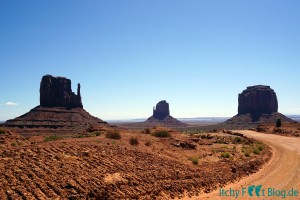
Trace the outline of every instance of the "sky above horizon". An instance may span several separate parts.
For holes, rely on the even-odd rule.
[[[296,0],[227,0],[191,0],[187,1],[171,0],[149,0],[142,1],[136,0],[84,1],[80,0],[64,1],[58,0],[46,1],[30,0],[26,1],[16,0],[0,0],[0,63],[1,67],[0,92],[0,121],[17,117],[27,112],[39,104],[39,86],[43,75],[63,76],[72,80],[72,89],[76,92],[76,84],[81,82],[81,91],[84,108],[93,115],[105,120],[146,118],[152,115],[152,108],[161,100],[169,101],[172,117],[229,117],[237,114],[238,94],[251,85],[269,85],[277,94],[279,105],[279,112],[286,114],[300,114],[300,95],[299,91],[300,57],[300,1]]]

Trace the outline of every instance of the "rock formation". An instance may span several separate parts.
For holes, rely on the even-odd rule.
[[[157,103],[156,107],[153,108],[153,116],[155,119],[162,120],[166,118],[166,117],[170,115],[169,106],[169,104],[164,100]]]
[[[165,100],[161,100],[163,101],[158,102],[156,106],[156,107],[153,108],[153,115],[147,119],[145,123],[147,124],[148,122],[149,126],[151,126],[160,125],[168,127],[184,127],[188,125],[184,123],[183,123],[176,119],[171,116],[170,113],[169,105]]]
[[[50,75],[45,75],[47,76],[43,76],[40,86],[40,105],[43,107],[64,107],[69,109],[74,108],[83,108],[83,106],[81,100],[80,88],[80,84],[78,84],[77,91],[77,96],[71,89],[71,80],[63,77],[54,77]]]
[[[258,86],[253,86],[249,87],[240,94],[239,93],[238,103],[239,101],[238,110],[238,115],[246,114],[250,114],[255,117],[259,117],[263,114],[271,114],[278,111],[278,103],[276,94],[273,89],[272,90],[269,86],[257,85]]]
[[[107,123],[97,118],[92,116],[86,111],[83,108],[80,91],[80,84],[78,84],[77,90],[77,94],[74,94],[71,89],[71,80],[63,77],[54,77],[50,75],[45,75],[42,79],[40,86],[40,105],[34,108],[24,115],[8,121],[4,123],[4,126],[15,128],[17,132],[24,134],[39,133],[57,133],[62,134],[79,133],[86,130],[91,126],[100,127],[111,127]]]
[[[151,128],[155,126],[161,126],[173,128],[181,127],[185,127],[188,126],[187,124],[183,123],[176,119],[171,116],[170,117],[170,112],[169,105],[165,100],[161,100],[153,109],[153,115],[143,122],[133,123],[123,124],[121,125],[127,128]]]
[[[287,121],[291,122],[292,120],[283,115],[278,112],[278,103],[276,94],[273,89],[269,88],[271,86],[258,85],[252,86],[246,88],[238,97],[238,114],[225,122],[230,123],[241,123],[256,122],[254,123],[269,122],[274,123],[278,119],[282,119],[282,121]]]

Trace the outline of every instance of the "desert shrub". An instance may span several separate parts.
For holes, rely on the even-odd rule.
[[[2,129],[0,129],[0,135],[7,133],[6,132],[6,130]]]
[[[260,154],[260,153],[259,149],[255,148],[254,149],[253,147],[252,152],[257,155]]]
[[[157,131],[151,134],[156,137],[162,137],[160,138],[165,137],[170,137],[171,136],[169,132],[167,131],[161,130],[163,131]]]
[[[100,131],[96,131],[92,133],[96,135],[96,136],[100,136],[101,134],[101,132]]]
[[[63,138],[61,136],[53,135],[51,136],[49,136],[45,137],[44,141],[46,142],[59,140]]]
[[[144,131],[145,134],[151,134],[151,130],[148,128],[147,127]]]
[[[258,150],[262,151],[264,148],[262,145],[258,145],[260,146],[257,146]]]
[[[210,134],[208,133],[204,135],[199,136],[202,138],[200,139],[212,139],[214,137]]]
[[[277,119],[276,123],[276,127],[281,127],[282,124],[281,119]]]
[[[246,157],[250,157],[250,152],[246,151],[245,153],[244,151],[244,156]]]
[[[240,137],[234,137],[234,143],[237,144],[241,143],[242,142],[242,138]]]
[[[77,138],[85,138],[86,136],[82,134],[78,134],[74,137]]]
[[[224,152],[220,155],[224,158],[230,158],[230,156],[231,156],[229,152]]]
[[[11,143],[11,146],[16,146],[16,143]]]
[[[118,140],[121,139],[121,136],[119,132],[111,131],[110,131],[106,133],[105,136],[107,138]]]
[[[129,143],[134,146],[137,146],[139,143],[137,138],[136,137],[132,137],[129,139]]]
[[[199,161],[198,157],[191,157],[190,159],[194,165],[198,165]]]
[[[146,141],[145,144],[145,146],[150,146],[151,144],[151,142],[150,141]]]

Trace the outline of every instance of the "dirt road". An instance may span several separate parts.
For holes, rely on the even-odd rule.
[[[260,171],[241,180],[239,182],[228,185],[223,190],[219,189],[208,194],[203,194],[199,197],[187,198],[192,200],[201,199],[271,199],[285,199],[289,200],[296,199],[300,199],[300,138],[282,136],[270,134],[264,134],[251,131],[238,131],[249,137],[252,137],[261,141],[269,145],[273,151],[273,157]],[[256,186],[262,185],[261,190],[257,193],[261,196],[257,196],[254,188],[252,197],[249,196],[248,187],[253,185]],[[230,193],[230,189],[235,191],[236,193]],[[239,192],[238,197],[237,192]]]

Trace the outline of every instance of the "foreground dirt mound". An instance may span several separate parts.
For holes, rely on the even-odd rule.
[[[86,111],[84,109],[80,108],[67,109],[62,107],[46,108],[38,106],[27,113],[23,115],[12,120],[8,120],[4,125],[7,127],[11,127],[16,128],[16,131],[23,134],[40,133],[49,133],[70,134],[82,132],[91,126],[109,126],[107,123],[91,115]]]
[[[60,198],[67,199],[168,199],[182,196],[186,193],[190,196],[197,195],[202,192],[208,192],[256,171],[270,158],[270,152],[267,146],[258,154],[252,154],[247,158],[241,153],[255,145],[255,141],[225,135],[213,136],[208,134],[189,136],[171,132],[172,137],[166,138],[158,138],[152,134],[122,132],[120,140],[112,140],[103,135],[79,139],[64,139],[52,142],[33,143],[29,145],[23,145],[5,148],[0,148],[0,197],[10,199],[55,199]],[[128,142],[132,137],[137,138],[139,143],[135,147]],[[178,143],[193,144],[193,148],[174,145]],[[230,157],[223,155],[223,150],[229,153]],[[191,155],[197,156],[197,164],[194,160]]]

